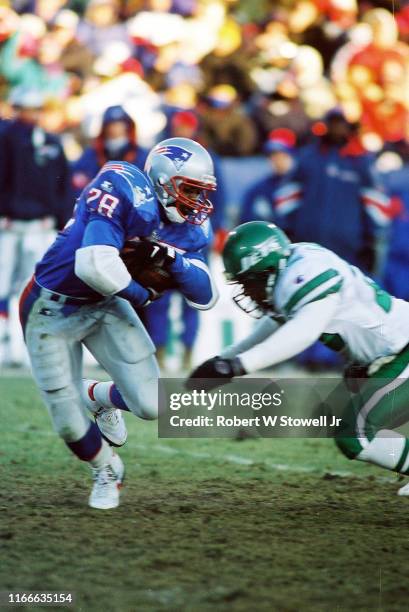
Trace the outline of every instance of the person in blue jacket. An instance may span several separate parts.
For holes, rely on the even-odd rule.
[[[137,140],[136,125],[127,112],[120,105],[108,107],[103,114],[100,132],[91,145],[85,149],[81,156],[72,166],[72,183],[75,196],[79,196],[82,190],[104,165],[108,161],[112,160],[129,162],[143,169],[147,157],[148,151],[138,145]]]
[[[300,205],[290,215],[287,220],[293,240],[315,242],[332,250],[350,263],[359,267],[368,274],[375,270],[375,242],[380,229],[390,224],[391,202],[389,197],[380,186],[374,174],[372,158],[359,142],[357,135],[357,126],[350,123],[339,109],[335,108],[326,115],[325,120],[326,133],[304,147],[299,152],[296,172],[294,178],[299,183],[301,192]]]
[[[340,109],[335,108],[326,114],[324,121],[325,133],[300,149],[294,180],[299,184],[300,197],[299,205],[286,216],[286,223],[276,222],[281,226],[288,228],[293,242],[315,242],[331,250],[368,274],[374,273],[376,266],[376,240],[380,231],[389,224],[392,211],[390,198],[379,185],[373,170],[373,159],[359,142],[357,134],[358,126],[350,123]],[[318,342],[297,358],[299,362],[311,368],[319,368],[324,365],[337,367],[341,364],[337,355]]]
[[[40,123],[44,102],[43,93],[36,89],[20,86],[12,90],[10,100],[14,110],[14,118],[9,121],[2,121],[0,125],[0,326],[0,363],[11,365],[20,365],[22,361],[22,341],[11,322],[10,311],[13,295],[17,295],[26,279],[33,273],[34,267],[54,238],[56,230],[61,229],[72,214],[73,204],[69,166],[59,137],[44,130]]]
[[[288,215],[299,205],[300,197],[300,188],[299,184],[291,180],[291,175],[294,171],[296,166],[295,151],[296,136],[291,130],[283,128],[271,131],[264,147],[264,152],[270,161],[272,172],[254,185],[247,191],[244,197],[239,224],[254,220],[278,222],[283,226]]]
[[[399,214],[393,220],[388,238],[389,245],[383,277],[383,283],[388,292],[399,298],[404,299],[409,301],[409,166],[407,165],[399,169],[391,172],[384,176],[384,182],[386,187],[391,195],[399,200],[400,208]]]

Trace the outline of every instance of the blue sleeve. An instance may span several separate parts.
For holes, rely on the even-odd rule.
[[[212,284],[210,273],[202,255],[198,253],[186,253],[183,255],[176,253],[176,258],[171,267],[171,271],[178,284],[179,289],[191,306],[201,309],[211,308],[217,296]]]
[[[115,247],[119,250],[122,249],[125,240],[124,229],[118,224],[111,223],[101,218],[92,218],[86,226],[81,246],[84,247],[95,245],[106,245]]]
[[[147,301],[150,297],[148,290],[142,286],[136,281],[132,279],[129,284],[126,288],[118,292],[116,295],[127,300],[132,303],[136,307],[143,306]]]
[[[121,249],[125,240],[126,224],[132,212],[132,204],[124,187],[121,183],[122,179],[110,171],[105,172],[101,171],[93,180],[82,193],[80,201],[84,201],[85,209],[86,226],[83,238],[82,246],[89,246],[99,244],[109,245]]]

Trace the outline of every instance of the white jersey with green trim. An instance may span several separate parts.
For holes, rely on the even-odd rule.
[[[357,268],[349,264],[331,251],[313,243],[297,243],[292,246],[292,253],[284,270],[280,274],[273,294],[274,310],[290,320],[303,306],[335,293],[340,294],[340,303],[333,317],[320,339],[326,344],[336,350],[346,349],[351,359],[364,364],[368,364],[381,357],[397,354],[409,343],[409,303],[391,296]]]

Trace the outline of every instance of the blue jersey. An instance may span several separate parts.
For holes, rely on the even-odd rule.
[[[147,176],[132,164],[125,162],[108,162],[94,179],[84,189],[76,205],[75,214],[36,267],[35,275],[39,285],[67,296],[86,298],[98,298],[100,295],[75,275],[75,257],[77,249],[96,244],[109,245],[121,250],[125,242],[134,238],[150,238],[173,246],[187,258],[193,257],[203,260],[204,256],[199,252],[207,247],[211,239],[209,223],[205,222],[201,227],[186,223],[178,224],[169,222],[155,196],[152,184]],[[179,260],[174,271],[180,276],[182,288],[188,277],[194,282],[194,276],[202,271],[194,270]],[[203,287],[204,294],[209,292]]]

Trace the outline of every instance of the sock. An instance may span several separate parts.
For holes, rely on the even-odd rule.
[[[98,427],[94,422],[90,422],[90,426],[84,436],[78,440],[73,442],[65,442],[70,449],[80,460],[89,462],[94,467],[101,467],[109,462],[112,456],[112,450],[109,445],[102,437]]]
[[[396,432],[387,430],[380,430],[377,434],[357,456],[356,459],[369,462],[384,468],[404,474],[409,474],[409,439]]]
[[[93,467],[98,469],[108,464],[111,460],[114,452],[110,445],[103,439],[102,440],[101,447],[97,454],[90,460],[89,459],[89,464]]]
[[[101,405],[105,408],[117,408],[121,410],[130,412],[127,406],[115,384],[111,381],[107,382],[97,382],[89,391],[91,398],[96,400]]]

